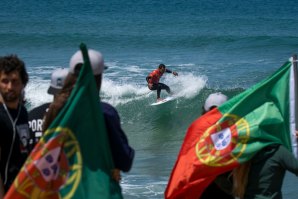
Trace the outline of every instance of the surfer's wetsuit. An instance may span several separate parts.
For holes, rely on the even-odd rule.
[[[158,100],[160,98],[160,94],[162,89],[166,90],[170,95],[171,93],[170,87],[165,84],[161,83],[159,83],[160,78],[164,74],[160,72],[159,69],[157,69],[153,71],[146,77],[146,80],[148,84],[152,84],[152,85],[151,89],[148,85],[148,88],[151,90],[157,90],[157,96]],[[172,73],[172,71],[167,69],[165,69],[165,72],[170,73]]]

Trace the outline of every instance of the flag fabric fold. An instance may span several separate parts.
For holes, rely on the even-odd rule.
[[[231,99],[219,107],[205,114],[193,122],[188,129],[165,191],[165,198],[169,199],[186,198],[186,199],[199,198],[207,186],[219,175],[232,169],[249,160],[262,148],[273,143],[278,143],[282,144],[297,156],[297,144],[295,134],[295,100],[294,67],[291,61],[287,61],[284,65],[268,78],[264,80]]]
[[[82,43],[80,47],[82,52],[84,60],[84,65],[77,80],[76,84],[70,96],[65,105],[45,133],[28,158],[5,197],[5,199],[12,198],[17,199],[36,198],[74,198],[83,199],[104,198],[113,199],[122,198],[121,189],[118,183],[111,179],[111,171],[114,167],[102,112],[100,104],[99,97],[89,60],[87,49]]]

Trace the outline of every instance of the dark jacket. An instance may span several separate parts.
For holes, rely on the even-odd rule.
[[[126,172],[130,170],[133,162],[134,154],[134,149],[129,146],[128,140],[124,132],[121,127],[120,120],[120,118],[115,108],[109,104],[102,102],[101,103],[102,107],[106,126],[110,144],[112,154],[114,163],[116,168]]]
[[[266,147],[255,155],[252,160],[248,178],[248,182],[244,198],[247,199],[281,199],[282,197],[281,189],[286,170],[298,175],[298,161],[288,149],[281,145],[273,145]]]
[[[29,148],[29,144],[30,136],[28,125],[28,116],[27,111],[24,106],[21,106],[21,110],[18,116],[19,109],[8,109],[13,121],[17,120],[15,127],[15,132],[13,126],[13,125],[7,113],[4,108],[3,104],[0,103],[0,145],[1,151],[0,158],[1,156],[0,164],[0,168],[1,176],[4,186],[5,191],[7,191],[17,175],[30,152]]]
[[[28,119],[29,127],[32,139],[30,143],[32,150],[43,134],[42,130],[43,120],[44,117],[49,107],[50,103],[45,103],[31,110],[28,115]]]

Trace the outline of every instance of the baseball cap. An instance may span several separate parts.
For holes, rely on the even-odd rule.
[[[69,71],[67,68],[57,68],[59,69],[55,69],[52,73],[51,78],[50,88],[49,86],[47,93],[50,94],[54,95],[58,93],[62,88],[64,84],[64,82]]]
[[[93,74],[96,75],[102,74],[103,70],[107,68],[104,64],[104,60],[102,54],[98,51],[92,49],[88,49],[88,53],[90,61],[91,66],[93,71]],[[70,67],[69,72],[73,74],[75,73],[75,66],[80,63],[84,63],[82,53],[79,49],[71,58],[70,61]]]
[[[205,111],[209,111],[211,107],[215,106],[217,107],[219,106],[228,100],[228,97],[225,95],[219,92],[215,92],[217,93],[213,93],[208,96],[205,102],[204,107]]]

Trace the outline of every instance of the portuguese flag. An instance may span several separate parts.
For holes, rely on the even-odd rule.
[[[295,135],[295,87],[294,68],[292,62],[288,61],[277,71],[273,75],[240,94],[234,97],[219,107],[205,114],[193,122],[188,129],[177,159],[169,180],[165,193],[165,198],[169,199],[180,198],[186,199],[199,198],[204,190],[218,175],[231,170],[239,165],[251,159],[259,150],[268,145],[274,143],[281,143],[297,156],[297,145]]]
[[[84,65],[74,88],[68,100],[63,108],[47,130],[28,158],[5,197],[5,199],[11,198],[16,199],[63,199],[92,199],[96,198],[111,199],[115,199],[122,198],[121,191],[119,184],[111,179],[111,171],[114,167],[113,166],[108,138],[105,127],[104,119],[99,101],[99,97],[89,60],[86,46],[82,43],[80,47],[83,54],[84,60]]]

